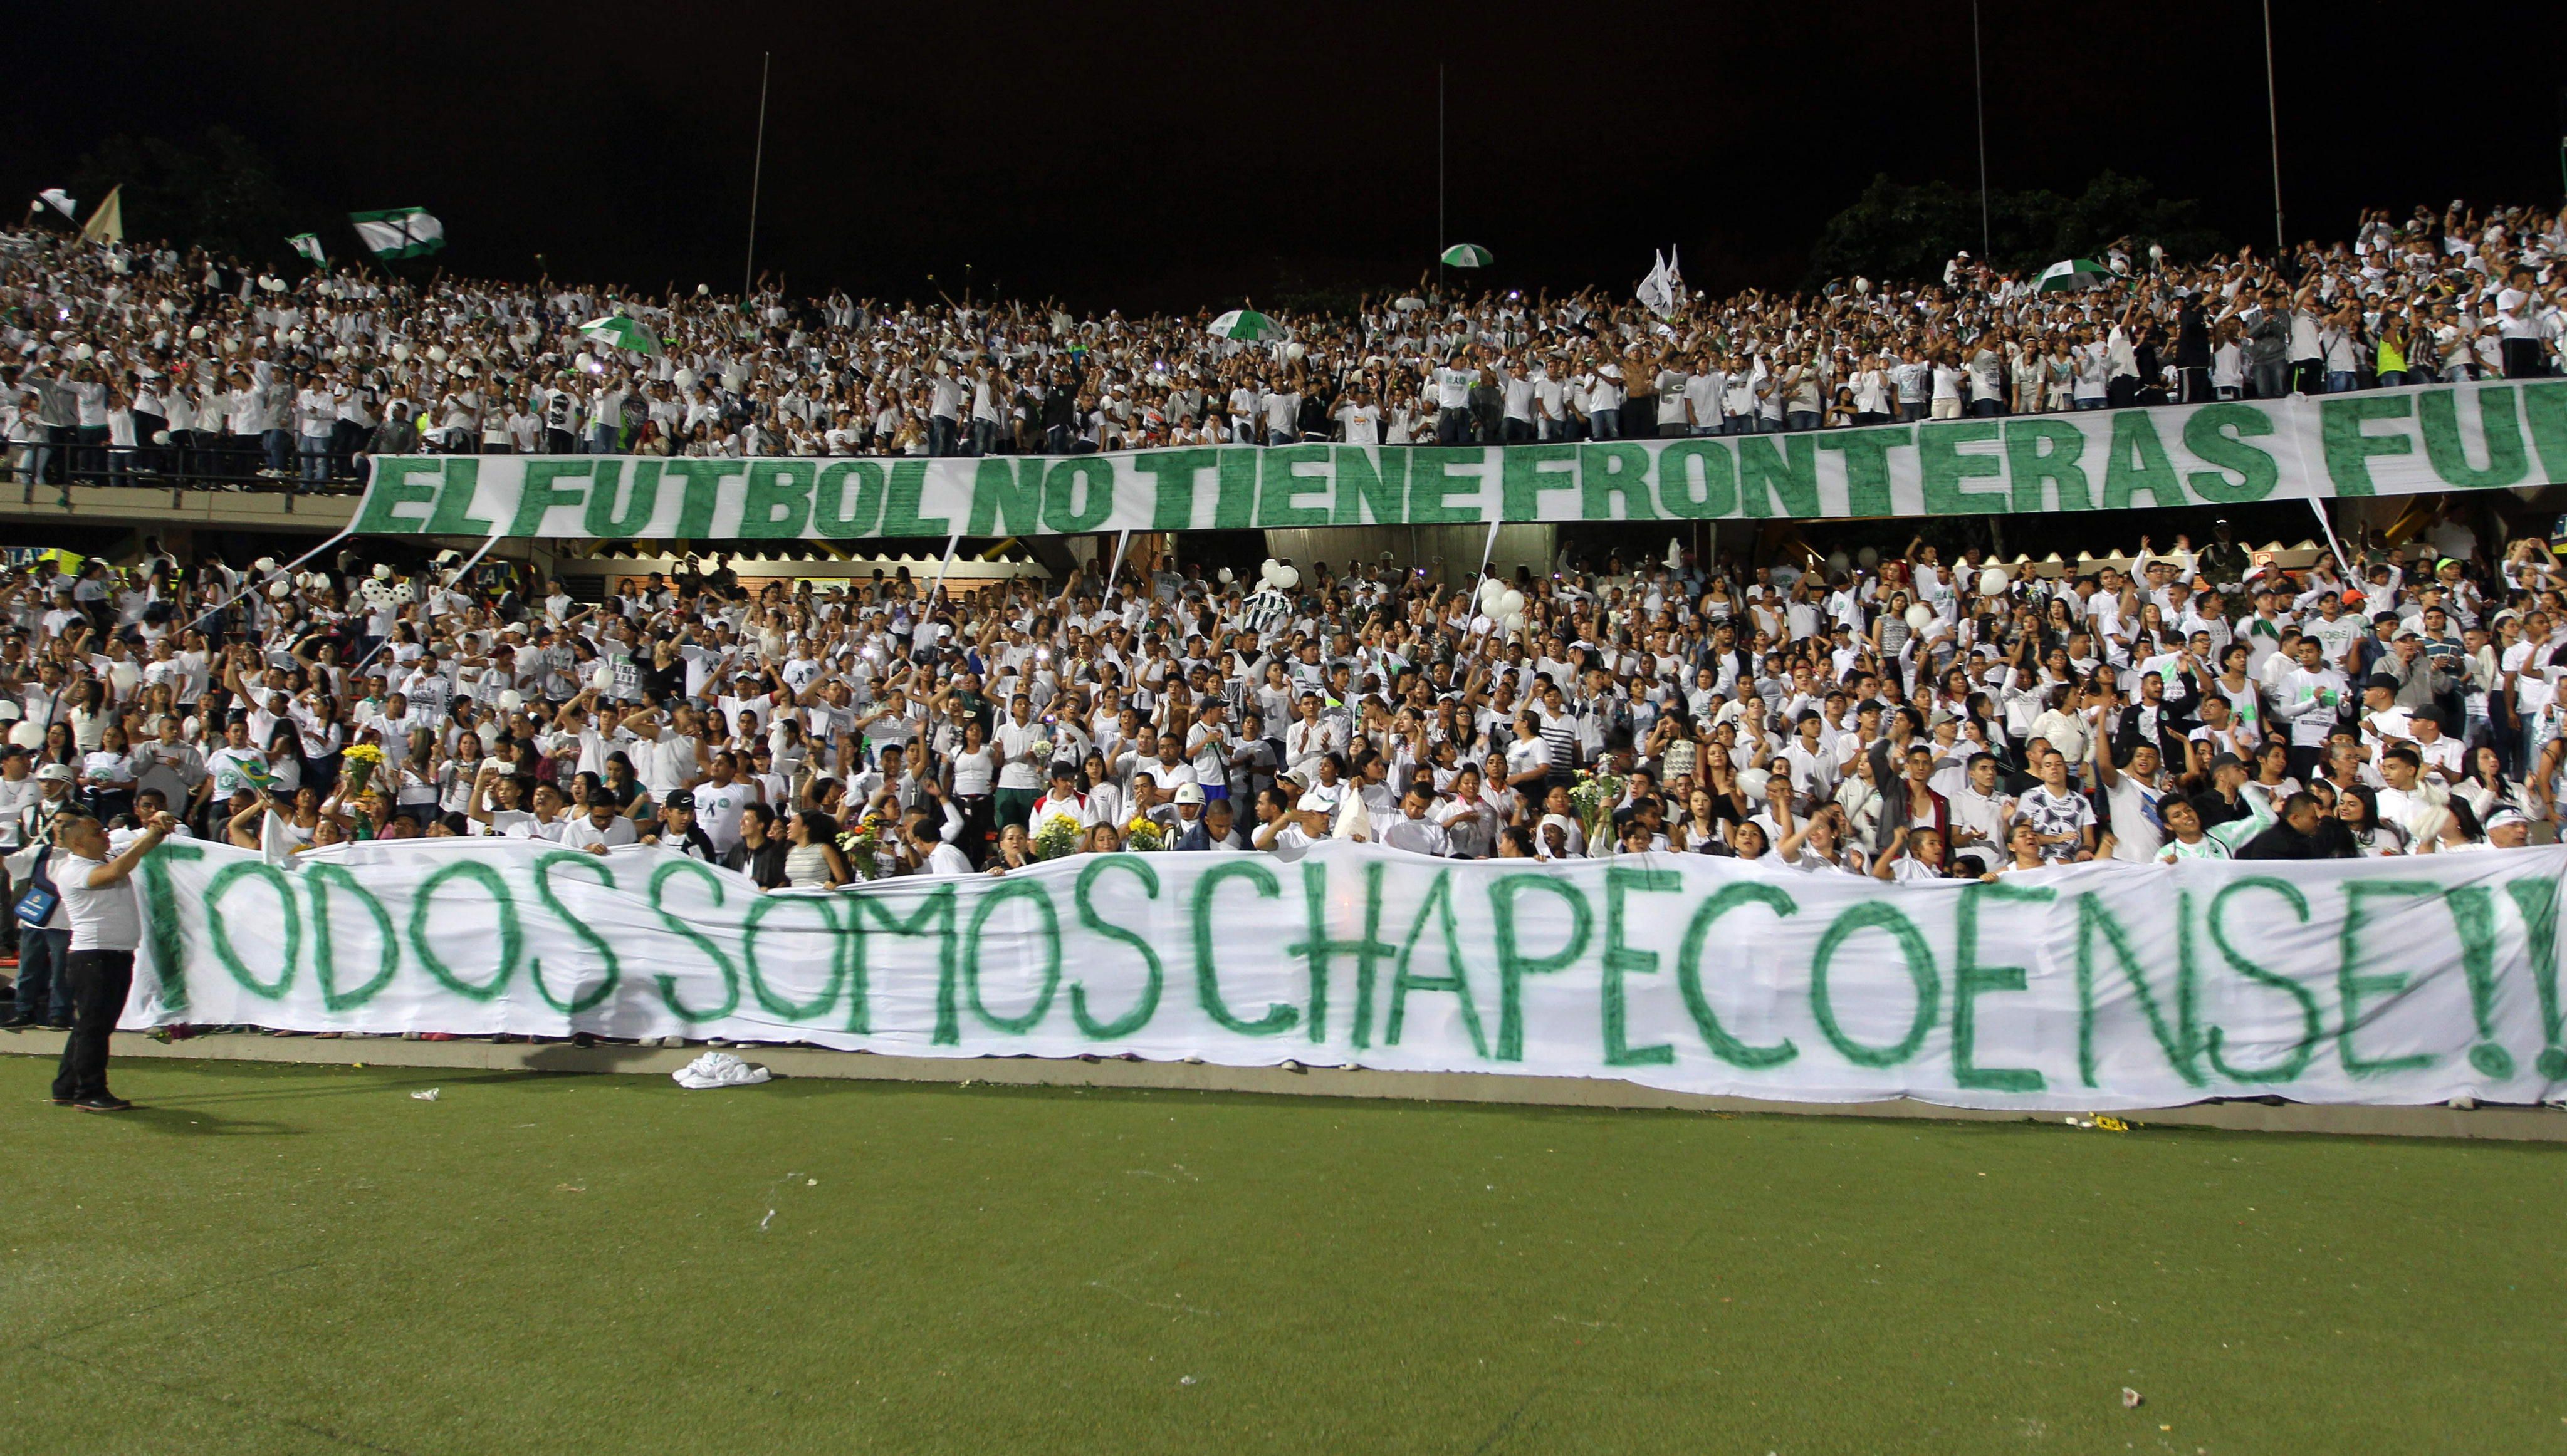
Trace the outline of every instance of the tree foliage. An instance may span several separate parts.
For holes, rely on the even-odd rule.
[[[2221,239],[2198,220],[2198,202],[2160,197],[2150,181],[2106,169],[2074,197],[2043,189],[1989,193],[1984,247],[1979,193],[1938,181],[1907,185],[1879,173],[1854,202],[1830,220],[1813,248],[1810,287],[1857,273],[1881,280],[1935,280],[1954,254],[1965,250],[2005,271],[2028,272],[2064,258],[2094,255],[2124,236],[2142,249],[2153,240],[2172,257],[2190,259],[2218,250]]]
[[[122,184],[122,206],[129,237],[202,246],[247,260],[277,260],[291,255],[284,239],[297,232],[312,231],[326,214],[293,194],[254,142],[218,124],[189,139],[116,134],[86,154],[74,170],[73,190],[87,208]]]

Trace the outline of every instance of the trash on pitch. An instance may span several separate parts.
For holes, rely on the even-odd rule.
[[[671,1076],[680,1086],[692,1090],[703,1090],[757,1085],[769,1081],[771,1074],[765,1067],[749,1064],[729,1053],[707,1052]]]
[[[2142,1402],[2144,1397],[2133,1387],[2122,1387],[2121,1396],[2122,1403],[2126,1409],[2139,1407]]]
[[[430,1089],[423,1091],[418,1091],[410,1093],[411,1099],[426,1101],[436,1101],[439,1097],[439,1089]]]

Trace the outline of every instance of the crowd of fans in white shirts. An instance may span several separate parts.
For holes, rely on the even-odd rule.
[[[1937,282],[1838,281],[1817,294],[1676,295],[1664,312],[1589,290],[1568,297],[1421,292],[1367,299],[1351,317],[1275,313],[1282,335],[1253,343],[1213,337],[1198,316],[1075,315],[1051,304],[792,298],[772,283],[746,299],[699,291],[655,299],[607,288],[314,270],[290,279],[194,250],[84,245],[55,233],[0,233],[0,422],[21,480],[323,487],[356,479],[367,452],[952,455],[1333,439],[1362,444],[1500,442],[1815,429],[1899,420],[2313,392],[2559,371],[2567,229],[2554,212],[2452,207],[2365,214],[2348,242],[2180,262],[2127,241],[2107,248],[2098,286],[2058,293],[1959,255]],[[579,326],[618,313],[638,321],[662,346],[653,356],[589,342]]]
[[[851,585],[739,585],[715,560],[593,603],[515,568],[409,567],[351,547],[310,565],[46,560],[0,578],[0,849],[32,847],[74,810],[130,827],[169,810],[195,834],[287,855],[354,838],[504,834],[602,853],[646,844],[732,866],[769,888],[830,888],[884,875],[1005,873],[1056,851],[1298,852],[1325,838],[1461,858],[1692,853],[1898,880],[2028,872],[2075,861],[2467,852],[2553,838],[2567,776],[2558,692],[2567,604],[2548,543],[2453,509],[2425,536],[2289,574],[2217,531],[2067,577],[1916,541],[1893,558],[1563,560],[1513,574],[1524,620],[1473,582],[1342,561],[1239,580],[1144,544],[1113,580],[988,587],[942,599],[906,574]],[[1686,303],[1667,321],[1601,300],[1493,300],[1293,323],[1293,350],[1233,348],[1190,322],[976,309],[671,299],[321,275],[276,289],[195,256],[86,252],[16,237],[0,349],[28,404],[11,423],[23,470],[93,447],[93,402],[132,469],[247,440],[287,469],[376,448],[1056,449],[1341,429],[1356,440],[1758,428],[1833,424],[1839,389],[1862,416],[2142,401],[2168,393],[2367,385],[2417,374],[2557,370],[2556,218],[2452,211],[2291,260],[2138,265],[2126,284],[2056,296],[1957,267],[1947,285]],[[564,331],[619,306],[661,331],[665,354],[603,363]],[[2289,342],[2276,378],[2250,351],[2308,325],[2326,350],[2359,336],[2367,352],[2306,377]],[[45,926],[23,944],[20,1014],[43,1018]],[[2072,356],[2064,390],[2013,363]],[[353,793],[350,748],[386,757]]]

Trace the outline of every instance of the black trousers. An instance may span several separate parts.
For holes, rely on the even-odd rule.
[[[53,1097],[75,1099],[108,1096],[107,1074],[110,1038],[133,987],[134,951],[86,950],[71,952],[69,963],[75,1017],[52,1090]]]

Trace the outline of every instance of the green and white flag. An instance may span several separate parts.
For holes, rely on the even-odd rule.
[[[610,315],[592,321],[580,327],[582,337],[599,344],[655,356],[661,353],[661,342],[637,321],[622,315]]]
[[[2073,258],[2059,261],[2047,267],[2037,276],[2035,286],[2038,292],[2077,291],[2100,286],[2112,279],[2111,271],[2103,264],[2091,259]]]
[[[1493,262],[1493,255],[1485,248],[1473,244],[1463,243],[1454,245],[1442,252],[1441,261],[1446,265],[1459,268],[1478,268],[1487,266]]]
[[[1217,317],[1208,327],[1208,332],[1215,336],[1238,341],[1253,341],[1277,337],[1284,332],[1281,326],[1264,314],[1251,310],[1231,310]]]
[[[439,251],[444,244],[444,231],[440,221],[423,208],[410,207],[368,212],[352,212],[349,217],[367,247],[381,258],[407,258]]]
[[[287,238],[289,245],[297,254],[306,258],[316,265],[327,267],[328,261],[323,246],[315,234],[307,232]]]

